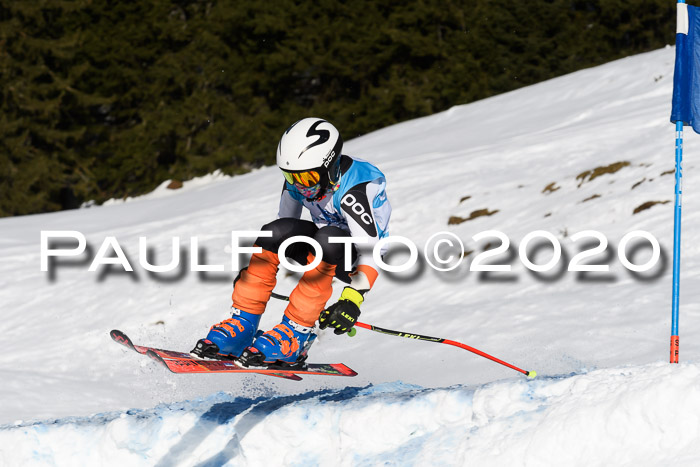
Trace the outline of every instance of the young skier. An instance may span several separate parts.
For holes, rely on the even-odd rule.
[[[372,249],[379,240],[387,236],[391,207],[386,195],[384,175],[373,164],[341,154],[343,143],[339,132],[330,122],[317,118],[305,118],[291,125],[283,134],[277,149],[277,164],[285,177],[277,220],[263,226],[262,230],[272,232],[272,237],[260,236],[255,243],[263,252],[253,254],[248,266],[242,270],[234,283],[232,317],[213,326],[206,337],[198,341],[191,353],[202,358],[236,358],[243,366],[288,365],[302,364],[313,340],[316,319],[321,329],[332,327],[336,335],[346,333],[353,327],[360,314],[360,306],[377,278],[379,269],[373,260]],[[322,261],[313,269],[305,272],[292,292],[281,323],[265,333],[258,331],[259,321],[274,288],[279,265],[278,249],[284,241],[295,236],[311,237],[321,245]],[[305,265],[315,260],[314,249],[309,243],[297,242],[287,248],[285,256]],[[369,250],[363,255],[353,244],[351,263],[355,267],[345,270],[345,244],[331,241],[332,237],[352,237]],[[326,308],[326,303],[331,297],[333,276],[347,284],[338,301]],[[300,220],[303,207],[309,210],[312,221]]]

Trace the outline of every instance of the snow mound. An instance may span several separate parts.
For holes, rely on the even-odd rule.
[[[601,369],[582,374],[530,380],[523,378],[499,381],[476,387],[459,386],[427,389],[398,382],[360,388],[326,389],[290,396],[248,398],[220,393],[201,399],[159,406],[155,408],[0,427],[0,464],[5,465],[236,465],[511,465],[669,465],[700,465],[700,454],[696,445],[700,435],[700,364],[657,364]]]

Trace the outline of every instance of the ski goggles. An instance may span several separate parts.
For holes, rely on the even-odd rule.
[[[295,187],[296,190],[303,196],[308,199],[316,197],[320,191],[321,187],[321,177],[318,171],[314,170],[299,172],[289,172],[282,170],[283,174],[287,182]]]
[[[318,184],[321,180],[321,176],[318,171],[312,170],[301,172],[289,172],[282,170],[284,176],[287,182],[293,185],[296,185],[300,188],[310,188]]]

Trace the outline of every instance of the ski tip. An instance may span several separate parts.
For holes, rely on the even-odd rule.
[[[344,364],[340,363],[338,364],[331,364],[331,368],[332,367],[337,371],[339,375],[352,377],[358,375],[358,373]]]
[[[110,336],[114,341],[134,350],[134,346],[129,337],[120,330],[110,330]]]
[[[528,370],[527,375],[529,379],[534,379],[537,375],[536,371],[529,371]]]

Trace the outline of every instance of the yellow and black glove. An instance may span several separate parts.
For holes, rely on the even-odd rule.
[[[357,321],[360,315],[360,307],[364,299],[362,293],[351,287],[345,287],[338,301],[323,311],[319,317],[319,326],[322,330],[328,327],[334,328],[334,333],[338,335],[349,332],[353,327]]]

